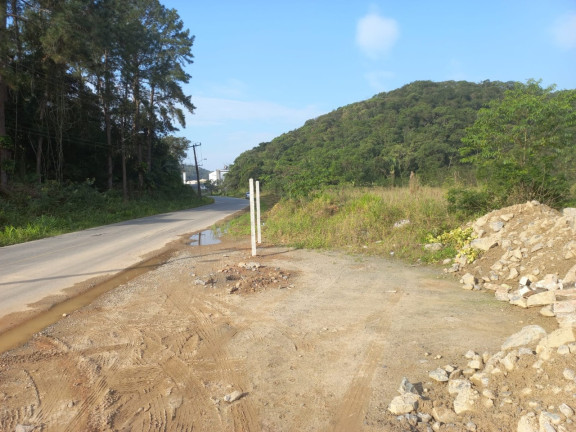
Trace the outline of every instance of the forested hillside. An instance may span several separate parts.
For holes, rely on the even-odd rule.
[[[406,180],[412,170],[424,181],[430,184],[440,184],[450,170],[460,165],[459,149],[465,128],[473,124],[479,109],[487,105],[489,101],[502,98],[506,90],[513,88],[515,83],[485,81],[478,84],[462,81],[435,82],[419,80],[394,91],[379,94],[368,100],[349,105],[317,118],[307,121],[303,127],[285,134],[240,155],[233,164],[227,178],[230,188],[243,188],[250,177],[258,178],[268,187],[287,193],[305,192],[321,185],[347,183],[359,185],[391,185]]]
[[[123,189],[125,198],[129,192],[156,188],[181,182],[180,162],[185,158],[188,141],[169,135],[184,123],[184,111],[195,109],[189,96],[184,94],[181,85],[190,79],[184,68],[193,61],[191,50],[194,39],[184,27],[177,11],[165,8],[158,0],[66,0],[57,2],[44,0],[12,0],[0,2],[0,193],[9,194],[12,184],[51,181],[59,183],[88,181],[100,190]]]

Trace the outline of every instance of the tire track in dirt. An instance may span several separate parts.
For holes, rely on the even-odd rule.
[[[208,380],[244,393],[247,389],[243,376],[245,371],[243,359],[230,357],[227,348],[228,343],[236,336],[238,330],[221,317],[231,316],[229,305],[215,300],[211,294],[207,296],[198,290],[179,296],[169,291],[165,292],[168,301],[172,303],[173,307],[187,315],[196,324],[195,331],[199,336],[200,340],[195,358],[190,360],[197,381]],[[220,419],[225,423],[234,423],[234,430],[257,430],[258,420],[256,408],[250,400],[245,398],[233,403],[230,410],[219,408]],[[201,400],[196,399],[196,405],[205,404],[209,397],[204,389]],[[227,412],[231,413],[232,418],[228,420],[225,419]],[[176,355],[178,350],[174,350]]]
[[[370,344],[356,374],[336,411],[336,415],[334,427],[329,430],[336,432],[347,432],[355,430],[361,430],[363,421],[372,392],[370,385],[372,381],[374,374],[384,355],[383,352],[385,345],[381,340],[373,340]],[[383,316],[378,319],[377,327],[379,335],[383,335],[389,328],[389,320]]]

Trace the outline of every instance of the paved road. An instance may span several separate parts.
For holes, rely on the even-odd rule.
[[[141,261],[144,255],[157,250],[184,234],[206,229],[216,222],[248,206],[248,201],[243,199],[216,197],[214,204],[197,208],[127,221],[27,243],[0,248],[0,318],[12,312],[24,311],[28,309],[27,305],[36,302],[49,295],[58,294],[64,289],[97,276],[103,276],[115,274]]]

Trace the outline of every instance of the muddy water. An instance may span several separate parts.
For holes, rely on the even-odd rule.
[[[30,340],[34,334],[59,321],[74,311],[90,304],[101,295],[145,273],[155,269],[167,261],[175,249],[182,247],[182,243],[192,246],[205,246],[219,244],[223,233],[220,229],[215,230],[209,229],[190,235],[187,242],[174,242],[173,247],[162,253],[140,263],[104,281],[93,286],[80,294],[54,305],[47,310],[41,312],[0,334],[0,354],[23,344]]]
[[[193,246],[212,245],[219,244],[221,241],[220,236],[221,238],[222,233],[220,229],[215,230],[209,229],[211,230],[205,230],[198,233],[193,234],[190,238],[190,245]]]
[[[54,305],[49,309],[40,313],[0,334],[0,354],[28,342],[34,334],[59,321],[74,311],[88,305],[101,295],[145,273],[155,269],[167,261],[174,251],[170,250],[140,263],[102,282],[97,284],[80,294]]]

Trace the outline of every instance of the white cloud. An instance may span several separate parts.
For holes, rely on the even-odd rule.
[[[358,21],[356,35],[356,43],[365,55],[374,60],[379,58],[390,50],[397,40],[399,36],[399,27],[397,23],[394,19],[383,17],[376,13],[372,12],[363,17]]]
[[[567,49],[572,49],[576,48],[576,12],[570,12],[556,20],[555,24],[552,29],[552,32],[556,42],[560,47]]]

